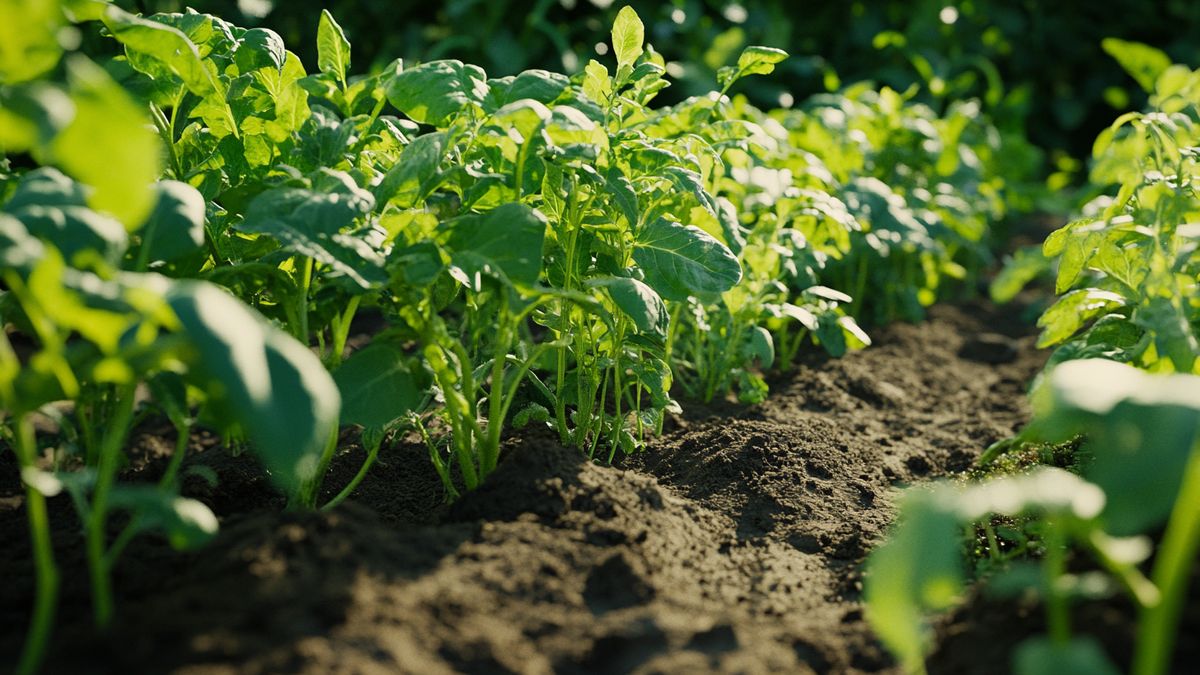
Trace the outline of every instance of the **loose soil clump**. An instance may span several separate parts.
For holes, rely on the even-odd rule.
[[[205,549],[183,555],[148,537],[132,545],[115,575],[119,615],[109,635],[94,634],[76,518],[63,497],[52,500],[56,544],[65,584],[48,672],[75,673],[655,673],[882,672],[895,667],[867,628],[861,600],[861,563],[891,522],[893,488],[962,470],[990,443],[1013,434],[1027,419],[1024,389],[1043,363],[1028,329],[987,308],[936,306],[925,323],[896,325],[876,333],[876,346],[838,360],[811,355],[772,382],[772,396],[763,406],[694,406],[645,452],[603,467],[562,446],[547,432],[526,433],[508,442],[503,463],[481,488],[447,507],[425,451],[413,445],[385,451],[354,498],[328,514],[287,512],[252,461],[198,440],[190,466],[206,466],[219,477],[215,488],[194,470],[184,492],[210,504],[223,522],[219,537]],[[33,582],[19,488],[8,456],[0,470],[0,527],[8,544],[0,554],[0,662],[15,659],[24,631]],[[345,483],[362,460],[361,449],[349,449],[327,481],[331,489]],[[126,471],[126,480],[152,479],[163,463],[152,458]]]

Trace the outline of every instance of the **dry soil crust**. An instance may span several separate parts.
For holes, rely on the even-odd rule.
[[[222,519],[221,535],[202,551],[180,555],[148,539],[130,548],[117,573],[119,616],[110,635],[94,635],[74,517],[63,498],[51,503],[65,581],[48,673],[367,673],[880,672],[894,669],[863,620],[859,581],[862,559],[890,522],[892,487],[961,470],[989,443],[1009,435],[1026,420],[1025,387],[1042,363],[1027,329],[989,309],[940,307],[921,325],[897,325],[878,333],[876,347],[836,360],[813,356],[774,382],[771,400],[758,407],[721,406],[695,411],[645,452],[614,467],[591,464],[542,433],[528,434],[510,443],[506,460],[484,486],[447,509],[427,459],[415,448],[399,448],[382,458],[354,500],[327,514],[283,512],[252,463],[217,450],[199,451],[192,463],[210,465],[222,479],[216,489],[193,477],[187,491],[210,504]],[[6,544],[0,552],[0,663],[16,657],[33,587],[22,510],[10,458],[0,468],[0,527]],[[347,479],[362,456],[351,450],[328,483],[335,486]],[[161,461],[129,470],[129,479],[152,478]],[[148,454],[171,439],[143,437]]]

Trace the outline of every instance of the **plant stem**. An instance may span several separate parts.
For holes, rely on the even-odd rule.
[[[501,307],[497,317],[498,333],[492,366],[491,383],[488,404],[489,408],[485,441],[479,449],[480,480],[485,479],[496,467],[498,460],[500,437],[503,425],[504,395],[504,368],[514,331],[511,325],[507,290],[501,290]]]
[[[174,424],[177,435],[174,451],[168,466],[159,482],[159,487],[164,489],[174,485],[180,468],[185,457],[188,443],[190,436],[190,427],[187,423]]]
[[[45,496],[26,482],[25,487],[26,508],[36,575],[34,606],[21,656],[15,671],[18,675],[31,675],[39,670],[52,629],[57,602],[59,583],[58,571],[55,564]],[[27,414],[18,416],[15,422],[16,443],[15,448],[22,469],[36,469],[36,439],[32,422]]]
[[[1066,571],[1064,524],[1056,518],[1047,519],[1047,532],[1045,542],[1046,549],[1043,561],[1043,582],[1045,589],[1045,602],[1049,635],[1054,642],[1060,645],[1064,645],[1069,642],[1071,633],[1068,600],[1059,588],[1059,583]]]
[[[1168,672],[1182,606],[1186,594],[1190,571],[1200,542],[1200,443],[1193,449],[1185,469],[1178,496],[1169,519],[1151,576],[1160,593],[1160,601],[1143,609],[1140,617],[1132,671],[1134,675],[1162,675]]]
[[[372,443],[367,449],[368,453],[367,457],[359,470],[349,483],[343,489],[343,490],[320,509],[322,511],[328,511],[336,507],[352,494],[365,477],[376,460],[382,444],[384,434],[379,434],[376,438],[376,442]]]
[[[331,344],[327,359],[327,366],[332,368],[341,364],[352,321],[361,302],[361,296],[355,295],[348,302],[345,310],[334,318],[331,333]]]
[[[312,479],[307,485],[301,487],[300,504],[306,508],[315,508],[325,474],[328,470],[338,446],[340,435],[340,428],[335,425],[331,430],[323,451],[318,463],[317,470]]]
[[[111,622],[113,610],[113,597],[108,567],[105,563],[106,533],[109,494],[115,481],[122,449],[126,439],[133,413],[135,385],[129,384],[119,388],[116,393],[116,410],[107,425],[107,429],[102,442],[96,481],[86,527],[87,553],[92,589],[94,619],[98,628],[107,628]]]
[[[295,329],[296,333],[295,337],[306,346],[310,344],[309,335],[308,304],[313,272],[314,263],[311,257],[304,256],[298,261],[300,266],[300,286],[296,311],[298,323]]]

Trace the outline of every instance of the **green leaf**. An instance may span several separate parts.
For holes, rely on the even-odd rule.
[[[471,106],[481,106],[489,94],[486,74],[481,68],[454,60],[443,60],[429,62],[404,71],[391,78],[386,87],[386,94],[389,102],[414,121],[439,127],[445,127],[453,117]]]
[[[1051,262],[1043,253],[1040,246],[1026,246],[1016,250],[990,284],[989,291],[991,299],[997,303],[1004,304],[1015,298],[1026,285],[1051,269]]]
[[[748,360],[757,360],[761,368],[769,368],[773,365],[775,358],[775,352],[774,341],[769,331],[761,326],[753,326],[742,348],[742,354]]]
[[[454,266],[471,278],[466,285],[477,288],[474,278],[481,274],[504,279],[514,283],[533,286],[540,277],[543,257],[541,253],[548,220],[538,211],[523,204],[507,203],[481,215],[473,214],[455,219],[448,224],[450,233],[447,242]]]
[[[236,64],[240,72],[247,73],[264,68],[272,68],[277,71],[282,71],[286,58],[286,50],[281,37],[272,30],[263,28],[255,28],[246,31],[238,40],[237,50],[234,55]]]
[[[92,208],[112,214],[131,231],[139,228],[155,204],[153,186],[161,171],[161,144],[143,111],[104,70],[82,57],[67,59],[69,90],[76,112],[72,121],[54,140],[50,149],[55,162],[76,179],[94,189],[88,200]]]
[[[961,590],[963,577],[960,547],[961,531],[957,515],[931,491],[919,489],[904,493],[900,506],[899,525],[887,540],[873,551],[868,559],[864,590],[867,607],[866,616],[876,634],[898,659],[903,671],[922,672],[930,637],[925,617],[926,611],[943,609],[949,606]]]
[[[15,84],[32,80],[47,72],[57,64],[62,52],[58,39],[58,32],[65,20],[58,2],[46,0],[6,0],[0,3],[0,84]]]
[[[570,79],[560,74],[537,69],[524,71],[518,75],[488,80],[489,94],[487,101],[487,110],[491,112],[513,102],[524,99],[531,99],[545,105],[553,104],[570,86]]]
[[[756,74],[769,74],[774,71],[775,65],[785,60],[788,56],[787,52],[780,49],[762,46],[747,46],[740,55],[737,62],[737,68],[743,75]]]
[[[296,188],[275,188],[261,193],[248,206],[244,220],[238,227],[241,231],[271,235],[287,250],[310,257],[343,275],[364,289],[387,281],[382,255],[364,238],[345,231],[360,217],[372,211],[375,202],[372,194],[358,187],[349,176],[340,172],[325,170],[326,185],[314,185],[314,189]]]
[[[341,424],[356,424],[364,427],[384,429],[391,426],[410,412],[416,410],[422,401],[424,388],[415,376],[402,349],[387,342],[375,342],[350,356],[333,375],[342,397]]]
[[[649,334],[665,339],[667,335],[669,314],[661,297],[650,287],[644,283],[635,279],[619,277],[608,277],[589,281],[589,285],[604,288],[614,303],[634,324],[640,333]]]
[[[26,86],[0,88],[0,153],[11,154],[26,152],[49,145],[57,134],[69,124],[74,115],[73,103],[61,87],[40,83]]]
[[[1066,236],[1059,262],[1059,268],[1055,285],[1055,293],[1061,294],[1071,287],[1094,255],[1104,239],[1103,233],[1095,231],[1078,231],[1070,231]]]
[[[138,254],[148,261],[172,261],[192,255],[203,250],[205,243],[205,200],[197,190],[186,183],[164,179],[155,185],[158,197],[155,207],[142,231],[141,246],[146,252]]]
[[[1019,645],[1014,656],[1013,671],[1015,675],[1117,675],[1121,672],[1106,655],[1100,645],[1094,638],[1082,636],[1072,638],[1066,643],[1059,643],[1047,637],[1038,637],[1027,639]]]
[[[446,135],[440,132],[436,132],[417,137],[405,147],[396,163],[391,167],[380,182],[373,190],[376,201],[382,205],[392,204],[400,208],[410,208],[416,206],[435,189],[440,181],[440,166],[446,151]]]
[[[1038,324],[1043,330],[1036,345],[1040,348],[1056,345],[1073,336],[1088,322],[1097,317],[1114,309],[1126,305],[1123,297],[1113,292],[1096,289],[1083,289],[1066,293],[1052,306],[1046,310],[1038,320]]]
[[[633,257],[644,273],[646,282],[665,299],[681,301],[693,295],[723,292],[733,287],[742,277],[741,268],[736,258],[726,246],[699,228],[660,218],[645,225],[637,235]]]
[[[1200,437],[1200,376],[1179,374],[1163,375],[1149,374],[1132,366],[1104,359],[1081,359],[1057,366],[1033,393],[1034,420],[1033,431],[1038,438],[1057,441],[1086,431],[1088,453],[1093,457],[1086,476],[1102,488],[1109,499],[1102,515],[1109,532],[1121,536],[1143,533],[1164,521],[1175,501],[1187,461]]]
[[[214,537],[218,529],[218,520],[208,507],[195,499],[181,497],[153,486],[143,485],[116,484],[112,488],[109,499],[113,508],[129,510],[137,515],[137,525],[140,530],[161,532],[174,549],[180,550],[193,549],[206,543]]]
[[[633,7],[625,6],[618,13],[611,32],[611,37],[615,55],[619,66],[632,66],[643,53],[644,35],[644,26]]]
[[[224,99],[224,87],[215,73],[201,56],[195,44],[179,29],[132,15],[114,6],[109,6],[103,17],[103,22],[115,39],[122,43],[131,57],[130,62],[136,69],[140,64],[134,55],[148,56],[161,64],[182,81],[189,91],[203,98],[215,93],[219,99]],[[159,73],[145,72],[153,77]]]
[[[1101,43],[1103,50],[1115,59],[1126,72],[1148,93],[1154,93],[1155,84],[1159,76],[1173,64],[1170,57],[1162,51],[1144,44],[1113,38],[1105,38]]]
[[[332,74],[345,85],[347,73],[350,65],[350,44],[341,27],[335,20],[327,9],[322,9],[319,21],[317,37],[318,67],[321,72]]]
[[[128,245],[128,237],[121,223],[85,207],[70,206],[60,207],[46,207],[29,205],[11,213],[23,223],[30,234],[58,249],[73,267],[90,268],[97,261],[113,269],[117,268]]]
[[[191,281],[173,284],[166,297],[193,349],[195,358],[189,365],[189,377],[210,394],[225,421],[238,423],[246,432],[255,450],[279,486],[288,492],[314,477],[322,450],[338,424],[340,401],[338,388],[313,352],[220,288],[209,283]]]

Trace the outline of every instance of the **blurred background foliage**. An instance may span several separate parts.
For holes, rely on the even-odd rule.
[[[1092,139],[1118,112],[1144,105],[1144,95],[1099,46],[1104,37],[1140,41],[1165,50],[1177,62],[1200,65],[1200,2],[1185,0],[869,0],[818,2],[810,0],[615,0],[328,0],[117,0],[126,9],[148,13],[190,8],[219,15],[242,26],[263,26],[276,30],[311,70],[315,65],[315,35],[320,7],[330,9],[352,39],[355,70],[361,72],[400,56],[408,63],[451,57],[478,64],[496,77],[535,67],[573,73],[606,50],[608,28],[622,5],[632,4],[647,24],[647,39],[667,58],[675,85],[658,99],[667,103],[713,89],[718,68],[729,63],[746,44],[783,47],[793,55],[771,78],[758,78],[738,88],[760,107],[787,107],[815,94],[865,79],[903,91],[915,85],[922,89],[919,97],[939,108],[956,99],[978,97],[997,124],[1012,131],[1023,128],[1033,143],[1049,151],[1053,171],[1078,171],[1072,158],[1088,157]]]

